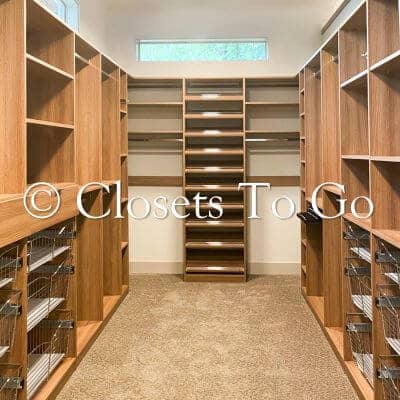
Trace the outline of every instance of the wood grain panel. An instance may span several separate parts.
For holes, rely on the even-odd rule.
[[[25,156],[26,150],[25,109],[26,111],[25,94],[25,77],[24,0],[10,0],[1,2],[0,9],[0,57],[2,61],[0,65],[0,91],[2,99],[0,103],[0,147],[2,151],[0,155],[0,168],[2,172],[0,178],[0,194],[7,194],[22,193],[26,185],[26,160]]]
[[[102,138],[101,131],[102,127],[101,74],[99,69],[93,65],[87,65],[83,66],[77,62],[76,70],[75,83],[76,120],[75,122],[76,128],[75,132],[76,140],[75,146],[76,152],[76,179],[79,184],[84,184],[94,181],[101,181],[102,177]],[[100,65],[100,55],[98,55],[91,61],[95,64]]]
[[[339,105],[339,69],[337,61],[334,58],[337,52],[326,49],[321,52],[322,74],[321,92],[322,94],[322,128],[323,168],[323,179],[327,182],[340,182],[340,153],[341,155],[340,132]],[[337,45],[337,37],[336,42]]]
[[[129,176],[129,186],[133,186],[176,187],[181,187],[183,184],[183,178],[174,176]],[[271,183],[272,186],[279,187],[295,187],[300,185],[300,177],[296,176],[253,176],[251,177],[247,177],[247,182],[255,183],[258,182],[264,182]]]
[[[80,215],[77,219],[77,254],[78,258],[77,271],[77,316],[79,321],[101,321],[103,317],[103,225],[102,220],[93,220]],[[85,208],[90,215],[97,216],[103,214],[103,200],[101,191],[94,191],[86,194],[83,199],[83,204]]]
[[[120,220],[113,218],[116,214],[117,200],[115,185],[111,190],[111,194],[105,193],[103,195],[103,209],[105,213],[109,208],[111,212],[109,217],[103,219],[103,281],[104,295],[120,295],[122,292],[122,279],[121,256],[121,241]]]

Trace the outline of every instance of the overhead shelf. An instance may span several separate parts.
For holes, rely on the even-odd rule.
[[[29,54],[26,55],[27,61],[27,67],[31,74],[37,76],[42,76],[45,80],[46,76],[55,77],[68,80],[73,80],[74,76],[56,67]]]

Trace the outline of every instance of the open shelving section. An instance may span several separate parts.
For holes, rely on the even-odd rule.
[[[246,281],[246,236],[245,193],[238,189],[238,185],[246,180],[244,117],[245,98],[244,93],[244,78],[236,79],[184,79],[184,155],[184,192],[191,203],[187,210],[190,215],[185,222],[185,250],[184,277],[186,281]],[[223,218],[215,219],[220,214],[210,206],[210,199],[216,196],[221,197],[223,204],[230,204],[231,208],[224,210]],[[198,192],[205,199],[194,198]]]
[[[306,63],[299,74],[300,94],[302,181],[304,192],[302,199],[302,276],[302,292],[361,399],[382,400],[400,398],[400,330],[400,188],[398,178],[400,174],[400,142],[397,133],[399,117],[396,111],[400,103],[400,37],[399,2],[395,0],[369,0],[362,3],[343,24]],[[336,182],[344,186],[345,192],[333,184],[321,190],[316,203],[326,216],[337,216],[341,210],[341,200],[344,205],[343,216],[332,219],[311,218],[311,193],[323,182]],[[373,202],[374,209],[371,215],[367,198]]]
[[[0,379],[9,382],[0,388],[0,397],[10,399],[54,399],[128,292],[128,221],[113,218],[91,219],[80,214],[76,202],[80,188],[93,181],[102,184],[82,190],[82,206],[90,215],[99,216],[110,208],[113,216],[121,209],[122,216],[127,216],[126,201],[128,194],[127,159],[128,148],[127,89],[128,76],[123,70],[34,0],[6,0],[0,6],[0,19],[7,22],[2,28],[2,42],[0,58],[8,61],[0,65],[2,76],[0,91],[4,99],[0,105],[0,143],[5,150],[0,157],[0,166],[5,173],[0,178],[0,293],[0,356],[1,360]],[[47,182],[55,186],[60,195],[61,209],[51,217],[42,219],[31,217],[24,208],[23,195],[28,185]],[[36,206],[43,209],[57,204],[55,194],[49,196],[43,192],[36,194]],[[119,190],[123,199],[120,209],[117,204]]]
[[[182,176],[133,176],[128,179],[135,186],[181,187],[190,201],[186,208],[190,215],[185,224],[184,254],[186,258],[184,276],[186,280],[215,281],[242,281],[246,279],[246,192],[237,190],[240,182],[269,182],[272,186],[295,187],[300,185],[299,174],[284,176],[251,176],[248,166],[254,151],[266,157],[288,154],[299,157],[300,135],[298,83],[296,77],[281,77],[218,78],[128,77],[128,113],[129,149],[139,154],[159,157],[182,154],[183,165]],[[194,197],[198,193],[209,198],[219,196],[223,198],[224,215],[219,221],[212,218],[198,219],[195,214],[196,204]],[[213,210],[205,199],[198,204],[202,215]],[[213,213],[218,216],[218,210]]]

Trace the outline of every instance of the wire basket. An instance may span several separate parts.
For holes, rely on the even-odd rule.
[[[20,248],[19,244],[1,252],[0,253],[0,289],[6,286],[15,281],[17,269],[21,266]]]
[[[349,222],[345,222],[345,227],[344,238],[348,243],[348,253],[346,257],[348,260],[355,259],[360,259],[370,264],[372,260],[370,246],[370,233],[360,228]]]
[[[400,399],[400,357],[386,356],[382,356],[379,360],[378,378],[381,380],[383,388],[383,396],[384,400],[396,400]]]
[[[354,305],[363,313],[365,317],[372,321],[373,317],[372,291],[371,274],[371,269],[370,265],[358,265],[353,261],[349,261],[349,264],[345,271],[347,276],[349,280],[349,285],[351,298]]]
[[[60,310],[53,313],[51,317],[40,322],[28,335],[28,362],[27,391],[28,399],[30,399],[42,384],[49,379],[52,373],[62,361],[68,353],[70,339],[70,335],[74,327],[71,310]]]
[[[36,269],[29,274],[28,287],[28,331],[34,328],[42,319],[46,318],[49,314],[63,303],[67,299],[69,289],[70,275],[74,272],[74,268],[71,264],[71,257],[56,265],[52,265],[46,264]]]
[[[18,396],[18,391],[22,389],[22,381],[23,381],[21,376],[22,370],[21,366],[17,365],[5,364],[0,364],[0,400],[16,400]]]
[[[14,342],[15,333],[16,327],[16,323],[17,319],[20,314],[21,310],[20,302],[21,296],[21,291],[4,290],[0,290],[0,358],[10,351]]]
[[[30,237],[28,241],[28,272],[30,273],[45,264],[64,254],[70,255],[74,237],[75,239],[74,222],[71,221],[58,228],[42,231]]]
[[[363,314],[347,314],[347,321],[346,330],[350,340],[352,351],[353,359],[356,364],[371,386],[373,386],[374,371],[373,360],[372,345],[371,341],[372,325],[370,322],[365,322],[365,318]]]
[[[385,242],[377,238],[377,245],[378,249],[375,256],[376,262],[379,265],[381,273],[387,277],[391,281],[396,283],[400,287],[400,250]]]
[[[400,355],[400,299],[398,286],[394,284],[390,285],[378,285],[378,294],[377,305],[381,312],[384,333],[386,342],[393,351]]]

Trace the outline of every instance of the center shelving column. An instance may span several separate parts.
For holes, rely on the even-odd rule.
[[[185,195],[192,202],[188,208],[190,216],[185,223],[185,281],[233,281],[238,282],[246,280],[246,212],[244,191],[238,191],[238,184],[246,180],[245,161],[244,109],[244,79],[187,79],[185,83],[184,103],[184,183]],[[210,207],[208,200],[215,195],[223,198],[224,215],[219,219],[212,218],[217,212]],[[200,204],[200,219],[196,214],[194,196],[198,193],[208,198]]]

